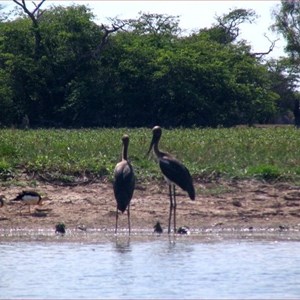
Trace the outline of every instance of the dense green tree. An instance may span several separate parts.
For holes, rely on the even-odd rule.
[[[46,51],[40,62],[40,66],[43,71],[44,77],[46,81],[47,95],[43,100],[43,110],[46,110],[49,117],[49,123],[52,119],[55,123],[62,123],[62,119],[65,124],[81,123],[81,115],[85,115],[87,109],[87,104],[92,96],[94,90],[91,81],[97,68],[97,59],[92,55],[100,42],[102,34],[101,28],[92,21],[94,15],[84,6],[73,6],[66,8],[59,6],[44,13],[41,19],[40,24],[43,40],[44,47]]]
[[[299,94],[297,91],[297,84],[299,80],[300,72],[300,3],[297,1],[281,1],[280,9],[274,10],[273,14],[275,18],[275,22],[272,29],[283,35],[287,43],[285,50],[288,55],[288,59],[280,60],[279,64],[281,68],[281,73],[284,73],[283,83],[288,85],[288,90],[284,93],[282,93],[281,102],[290,108],[292,106],[291,101],[294,101],[294,111],[295,123],[299,128],[300,124],[300,115]]]
[[[2,125],[20,124],[24,116],[28,116],[32,126],[151,126],[158,124],[165,126],[232,126],[238,124],[250,124],[271,120],[276,113],[276,102],[279,94],[290,87],[284,84],[279,90],[272,83],[280,72],[273,72],[251,53],[246,41],[236,42],[240,22],[251,21],[254,16],[252,11],[236,10],[218,19],[219,23],[210,28],[185,36],[181,34],[178,17],[161,14],[141,13],[135,20],[122,20],[114,19],[111,27],[95,24],[92,11],[83,5],[74,5],[67,7],[58,6],[43,10],[38,4],[33,11],[25,10],[26,2],[15,0],[25,12],[15,19],[2,19],[0,26],[0,101],[1,109],[0,116]]]
[[[118,77],[114,90],[118,91],[114,96],[116,118],[121,124],[129,126],[140,126],[157,123],[167,126],[215,126],[222,125],[227,126],[242,123],[264,122],[270,114],[274,113],[277,95],[271,91],[267,69],[248,53],[248,48],[243,45],[231,45],[227,47],[209,38],[201,33],[188,37],[176,37],[176,35],[165,34],[157,35],[156,31],[141,35],[134,31],[118,33],[113,40],[116,53],[115,71],[114,76]],[[155,39],[159,39],[159,43],[155,43]],[[152,14],[151,21],[155,20]]]
[[[33,23],[32,17],[23,16],[11,21],[1,23],[0,58],[6,78],[5,82],[10,84],[5,88],[11,91],[11,95],[6,95],[15,108],[13,118],[9,117],[11,123],[19,123],[26,113],[29,117],[31,124],[37,126],[61,125],[76,126],[84,125],[84,119],[88,119],[92,107],[91,103],[96,95],[97,88],[94,84],[95,74],[98,70],[98,55],[105,44],[110,33],[117,31],[117,27],[110,30],[105,26],[98,26],[93,21],[93,14],[86,6],[75,6],[65,7],[59,6],[43,11]],[[38,46],[39,50],[37,51],[36,31],[38,30],[39,39]],[[34,22],[34,31],[32,30]]]
[[[300,1],[286,1],[282,0],[279,10],[274,10],[273,15],[274,13],[275,19],[275,24],[273,25],[273,29],[282,34],[287,41],[287,45],[285,49],[292,59],[299,61],[300,57]]]
[[[267,115],[273,112],[276,96],[270,89],[270,83],[267,78],[267,70],[246,52],[244,47],[232,45],[225,47],[221,44],[211,41],[202,38],[200,33],[198,41],[194,36],[191,43],[186,39],[182,40],[182,45],[173,57],[174,61],[170,62],[171,70],[169,76],[169,82],[171,81],[172,89],[169,88],[169,95],[173,95],[171,103],[176,103],[175,107],[181,111],[188,125],[215,126],[221,125],[228,126],[243,123],[250,123],[263,121]]]
[[[293,73],[293,66],[289,58],[282,58],[277,60],[273,59],[266,62],[269,70],[271,81],[272,88],[280,97],[277,103],[278,108],[275,116],[274,122],[278,122],[291,123],[293,120],[293,114],[295,107],[295,101],[297,101],[297,96],[295,92],[296,86],[296,79],[297,75]]]
[[[35,99],[32,91],[32,87],[39,84],[39,78],[35,78],[36,68],[33,58],[33,40],[31,39],[30,28],[30,22],[25,19],[18,19],[12,22],[0,23],[1,36],[0,45],[0,62],[2,74],[1,79],[2,86],[1,87],[2,91],[5,90],[8,92],[2,99],[7,99],[4,101],[14,107],[14,112],[3,117],[2,121],[5,125],[9,122],[14,123],[25,113],[28,108],[29,111]]]
[[[235,9],[221,16],[216,16],[217,24],[213,25],[211,29],[211,37],[215,36],[215,40],[223,44],[230,44],[236,41],[240,34],[240,25],[246,23],[253,23],[257,16],[254,10],[250,9]]]
[[[36,5],[34,1],[33,3],[35,7],[32,11],[28,9],[27,5],[25,0],[20,1],[16,0],[12,0],[18,5],[19,5],[30,19],[31,21],[31,32],[33,33],[34,39],[34,57],[35,61],[39,60],[42,54],[42,43],[41,45],[42,39],[41,34],[39,26],[39,18],[40,18],[42,14],[40,10],[40,8],[45,1],[46,0],[42,0]]]

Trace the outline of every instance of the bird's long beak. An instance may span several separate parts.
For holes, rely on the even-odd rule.
[[[154,138],[152,138],[150,146],[148,151],[146,155],[147,156],[148,156],[152,149],[154,144]]]

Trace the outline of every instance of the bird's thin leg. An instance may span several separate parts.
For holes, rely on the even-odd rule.
[[[118,207],[116,210],[116,221],[115,234],[117,233],[118,223]]]
[[[131,231],[130,216],[130,205],[128,205],[128,211],[127,209],[128,218],[128,222],[129,234],[130,236]]]
[[[176,194],[175,190],[176,188],[174,184],[173,186],[173,196],[174,202],[173,204],[174,214],[173,218],[174,216],[174,233],[176,233],[176,205],[177,207],[176,202]]]
[[[171,222],[172,216],[173,206],[172,191],[172,187],[170,183],[169,186],[169,190],[170,204],[169,217],[168,230],[168,234],[170,234]]]

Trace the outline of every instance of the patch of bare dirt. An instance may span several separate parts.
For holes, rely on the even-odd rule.
[[[185,192],[177,188],[177,226],[188,226],[192,230],[201,230],[209,228],[233,228],[240,229],[271,228],[278,230],[300,229],[300,187],[287,183],[267,183],[251,180],[252,181],[216,182],[206,183],[196,182],[196,201],[191,201]],[[21,204],[9,202],[22,190],[33,189],[30,184],[21,186],[2,186],[0,194],[6,195],[6,204],[0,210],[0,229],[40,229],[55,230],[55,225],[62,222],[70,229],[85,228],[90,229],[113,230],[115,226],[116,204],[113,193],[112,184],[100,182],[92,183],[86,185],[66,186],[54,185],[42,182],[38,182],[34,190],[38,191],[43,197],[47,197],[42,206],[32,206],[30,214],[27,206],[22,208],[20,213]],[[138,184],[131,202],[131,222],[133,230],[145,229],[151,231],[158,220],[165,231],[167,227],[169,208],[168,188],[165,182],[150,184]],[[119,228],[127,229],[127,213],[119,216]]]

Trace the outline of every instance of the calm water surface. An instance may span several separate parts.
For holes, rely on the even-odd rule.
[[[266,299],[275,298],[279,299],[300,298],[300,243],[293,241],[228,241],[206,242],[185,238],[181,239],[155,238],[148,241],[131,241],[126,237],[112,237],[109,241],[101,243],[52,243],[30,242],[8,242],[0,243],[0,299],[15,298],[49,298],[53,299],[66,298],[145,298],[166,298],[170,299],[181,298],[226,298],[235,299],[255,298]]]

